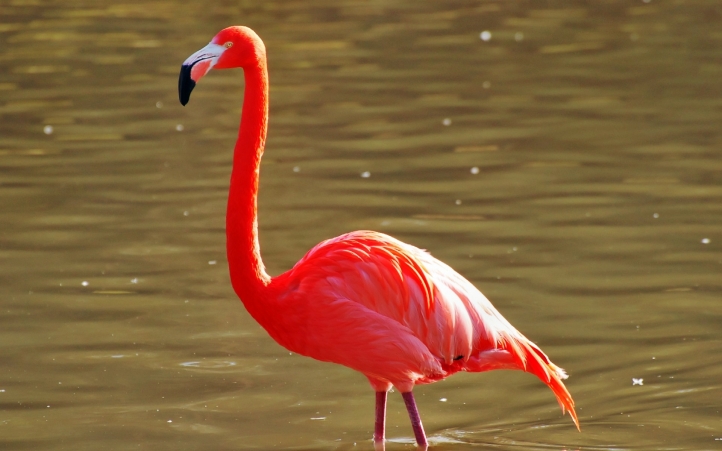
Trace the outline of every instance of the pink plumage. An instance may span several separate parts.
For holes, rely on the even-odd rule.
[[[289,271],[272,278],[265,273],[258,244],[256,203],[260,162],[265,142],[268,113],[268,85],[265,48],[259,37],[247,27],[228,27],[214,37],[210,44],[187,59],[182,66],[179,88],[181,103],[186,104],[196,82],[212,69],[242,67],[246,81],[242,120],[235,149],[227,218],[228,258],[233,286],[249,312],[278,343],[290,350],[319,360],[341,364],[363,373],[377,393],[377,402],[374,441],[384,441],[386,393],[393,385],[403,394],[417,442],[425,446],[427,442],[412,392],[415,385],[435,382],[460,371],[480,372],[497,369],[516,369],[534,374],[552,389],[563,410],[568,410],[579,429],[573,401],[562,381],[568,376],[535,345],[514,328],[473,285],[448,266],[424,251],[378,232],[357,231],[324,241],[313,248]]]
[[[480,291],[451,268],[424,251],[378,232],[357,231],[322,242],[311,250],[289,271],[273,279],[271,288],[278,286],[279,312],[284,312],[269,333],[281,344],[299,353],[320,360],[343,364],[366,375],[376,387],[392,384],[402,392],[410,391],[414,385],[437,381],[460,371],[485,371],[495,369],[516,369],[530,372],[552,387],[562,406],[573,413],[573,401],[560,382],[567,374],[550,362],[544,353],[506,321]],[[308,334],[297,334],[300,323],[309,329]],[[304,305],[285,313],[283,305]]]

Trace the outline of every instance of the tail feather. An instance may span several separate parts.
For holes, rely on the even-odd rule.
[[[505,337],[499,340],[497,349],[485,351],[467,361],[464,367],[465,371],[476,372],[487,371],[497,369],[514,369],[521,370],[535,375],[551,389],[555,395],[563,413],[568,411],[576,427],[580,430],[578,418],[574,408],[574,401],[562,381],[568,377],[565,371],[554,364],[548,358],[535,344],[527,340],[522,336],[521,338],[513,337]]]
[[[574,402],[569,392],[562,381],[568,377],[565,371],[551,362],[545,354],[534,344],[528,341],[526,342],[517,342],[519,348],[522,348],[524,354],[526,365],[523,367],[524,371],[534,374],[548,386],[552,390],[555,395],[563,413],[568,412],[578,430],[580,430],[578,418],[574,408]]]

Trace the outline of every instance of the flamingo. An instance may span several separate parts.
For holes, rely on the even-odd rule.
[[[182,105],[186,105],[197,82],[212,69],[243,68],[245,81],[244,97],[240,127],[234,152],[226,219],[227,253],[232,286],[250,314],[276,342],[290,351],[322,361],[340,364],[362,373],[376,392],[374,443],[384,445],[387,393],[393,386],[402,394],[418,446],[426,449],[428,442],[412,392],[415,385],[433,383],[460,371],[480,372],[498,369],[524,370],[536,376],[553,391],[562,409],[568,411],[577,428],[579,424],[572,398],[562,381],[567,375],[564,370],[552,363],[542,350],[513,327],[477,288],[451,268],[425,251],[378,232],[355,231],[322,242],[311,249],[293,268],[275,278],[267,275],[261,257],[258,236],[257,203],[260,164],[266,140],[268,115],[268,79],[265,47],[259,36],[248,27],[234,26],[221,30],[209,44],[183,61],[179,79],[179,97]]]

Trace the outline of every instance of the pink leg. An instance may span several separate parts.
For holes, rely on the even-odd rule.
[[[402,394],[410,419],[417,443],[421,447],[426,447],[428,444],[420,417],[412,392],[410,391]]]
[[[383,442],[385,439],[385,421],[386,413],[387,391],[377,391],[376,394],[375,423],[374,442]]]

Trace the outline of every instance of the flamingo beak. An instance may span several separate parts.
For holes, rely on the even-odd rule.
[[[227,49],[224,46],[212,43],[209,43],[207,46],[196,52],[184,61],[181,68],[178,85],[180,103],[184,106],[188,103],[191,93],[197,82],[213,68],[222,54]]]

